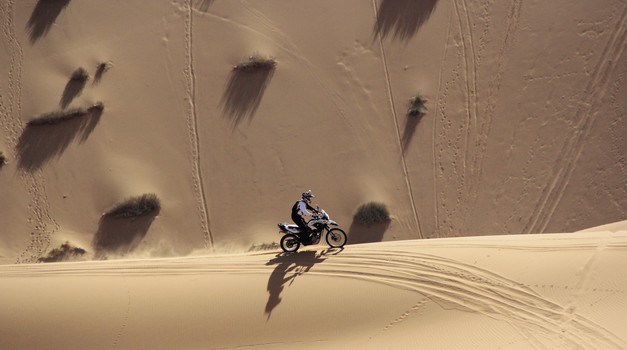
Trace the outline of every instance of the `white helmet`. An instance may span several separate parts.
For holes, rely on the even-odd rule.
[[[311,192],[311,190],[310,190],[306,192],[303,192],[302,194],[302,198],[308,201],[310,201],[312,197],[313,198],[315,197]]]

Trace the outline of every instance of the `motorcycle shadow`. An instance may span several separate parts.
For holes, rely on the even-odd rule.
[[[268,321],[273,311],[280,303],[281,301],[280,293],[284,290],[286,283],[292,284],[297,277],[306,273],[316,264],[321,263],[326,260],[328,256],[337,254],[344,249],[329,248],[320,252],[311,250],[299,251],[292,253],[280,253],[266,263],[267,266],[277,265],[269,277],[267,288],[269,295],[265,310]]]

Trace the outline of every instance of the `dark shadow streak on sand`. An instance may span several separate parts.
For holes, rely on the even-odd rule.
[[[86,85],[87,80],[82,80],[70,79],[66,85],[62,94],[60,102],[60,107],[64,109],[72,102],[72,100],[80,94]]]
[[[378,242],[382,241],[384,234],[389,227],[390,221],[369,225],[361,224],[354,219],[348,231],[348,239],[347,244],[356,244],[365,243]]]
[[[374,28],[374,33],[384,38],[390,35],[395,39],[406,41],[412,38],[424,23],[428,20],[435,8],[437,0],[382,0],[377,12],[377,16]]]
[[[71,0],[39,0],[36,5],[27,23],[27,27],[29,31],[30,41],[33,44],[48,32],[62,11],[68,4]]]
[[[198,10],[202,12],[208,12],[208,10],[211,5],[214,1],[215,0],[197,0],[194,2],[194,6],[197,7]]]
[[[284,288],[284,285],[288,282],[292,283],[296,277],[310,271],[313,266],[326,260],[325,256],[334,255],[342,251],[344,249],[331,249],[324,250],[318,254],[316,251],[298,251],[294,253],[281,253],[266,263],[267,266],[276,265],[268,281],[267,289],[269,293],[268,300],[265,309],[265,313],[269,319],[274,308],[276,308],[281,301],[280,295]]]
[[[92,243],[95,251],[95,259],[101,259],[105,258],[110,254],[119,255],[124,255],[131,252],[136,248],[146,235],[148,230],[158,213],[156,212],[148,215],[132,218],[116,218],[108,215],[104,215],[100,218],[98,229],[95,235]]]
[[[407,116],[402,138],[402,151],[404,156],[410,143],[412,139],[416,129],[422,118],[422,116]]]
[[[111,66],[107,63],[106,62],[98,65],[96,71],[94,75],[94,79],[92,85],[96,85],[99,84],[105,72],[110,69]]]
[[[234,128],[246,119],[250,123],[256,111],[259,106],[265,90],[274,73],[274,69],[257,69],[253,70],[233,70],[230,75],[225,92],[220,103],[224,112],[231,120],[233,128]]]
[[[18,168],[24,170],[31,172],[37,170],[54,157],[57,157],[61,155],[73,140],[77,139],[81,143],[86,141],[95,128],[101,117],[102,111],[96,108],[92,108],[84,115],[66,120],[56,124],[34,125],[27,125],[19,139],[17,145]]]

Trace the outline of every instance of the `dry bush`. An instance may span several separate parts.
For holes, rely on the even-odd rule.
[[[65,110],[61,110],[45,113],[38,116],[28,121],[27,124],[29,126],[35,126],[55,124],[61,123],[70,119],[85,116],[89,114],[93,110],[97,110],[101,111],[104,109],[104,105],[102,102],[98,102],[93,105],[89,107],[85,108],[74,108]]]
[[[145,194],[128,199],[123,202],[118,204],[112,209],[105,213],[105,216],[116,218],[129,218],[145,216],[152,214],[156,215],[160,211],[161,207],[160,201],[156,194]]]
[[[98,83],[102,78],[103,74],[113,67],[112,63],[110,62],[103,62],[99,63],[96,69],[96,72],[94,76],[94,83]]]
[[[89,80],[89,73],[82,67],[78,67],[72,74],[70,78],[71,81],[83,82]]]
[[[104,103],[100,101],[97,102],[92,105],[93,106],[88,107],[88,111],[92,111],[96,110],[99,111],[103,111],[104,109]]]
[[[109,62],[102,62],[98,64],[97,68],[97,72],[103,73],[110,69],[112,66],[113,65]]]
[[[369,203],[362,204],[357,210],[354,216],[355,221],[361,224],[367,225],[371,225],[379,223],[385,223],[390,221],[390,215],[386,205],[384,203],[376,202],[367,202]]]
[[[233,67],[234,71],[246,72],[261,71],[267,71],[274,70],[277,64],[276,60],[272,57],[268,58],[263,57],[259,55],[255,54],[255,55],[249,57],[249,61],[241,63]]]
[[[56,262],[74,260],[83,256],[87,252],[83,249],[72,245],[67,241],[61,245],[61,246],[50,251],[46,257],[42,257],[37,260],[40,262]]]
[[[83,116],[89,112],[84,108],[72,108],[72,109],[56,111],[45,113],[38,116],[28,121],[26,125],[33,126],[56,124],[61,123],[70,119]]]
[[[426,108],[426,104],[427,100],[423,97],[419,95],[416,95],[409,100],[409,106],[407,114],[410,116],[417,117],[421,117],[425,114],[426,114],[427,109]]]
[[[3,153],[4,152],[0,151],[0,167],[4,166],[7,162],[7,158],[6,157]]]

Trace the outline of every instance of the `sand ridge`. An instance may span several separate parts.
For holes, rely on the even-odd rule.
[[[1,298],[9,311],[20,308],[22,312],[10,312],[2,326],[15,335],[4,339],[4,345],[17,349],[38,344],[38,348],[79,348],[87,343],[95,348],[148,346],[152,348],[231,348],[240,346],[286,348],[297,344],[306,348],[377,347],[407,348],[414,344],[434,348],[474,343],[490,347],[507,344],[512,349],[525,349],[531,346],[552,348],[621,349],[627,345],[623,331],[626,281],[610,271],[624,262],[627,232],[599,232],[526,236],[525,245],[515,236],[503,236],[482,240],[456,238],[427,241],[388,242],[348,246],[340,251],[316,247],[293,254],[267,252],[158,259],[144,259],[0,266],[0,277],[6,284]],[[27,302],[20,292],[41,284],[53,287]],[[433,327],[456,330],[440,337],[425,335]],[[76,338],[69,335],[90,328],[102,330],[96,335]],[[51,316],[46,309],[56,313],[58,327],[42,321]],[[465,325],[457,322],[469,317],[475,321]],[[27,336],[28,332],[41,335],[36,341]],[[495,332],[495,336],[485,338],[485,332]],[[91,321],[84,325],[84,316]],[[37,315],[37,320],[25,321]]]
[[[0,349],[148,348],[152,349],[317,348],[625,349],[627,340],[625,263],[627,203],[626,140],[627,5],[624,0],[528,2],[520,1],[438,0],[174,0],[170,1],[8,0],[0,2],[0,305]],[[312,189],[316,202],[347,231],[349,244],[339,251],[311,245],[292,255],[279,252],[277,223],[289,220],[289,209],[302,192]],[[358,221],[357,210],[373,203],[385,208],[389,218],[371,225]],[[113,207],[153,199],[135,210],[137,217],[109,215]]]

